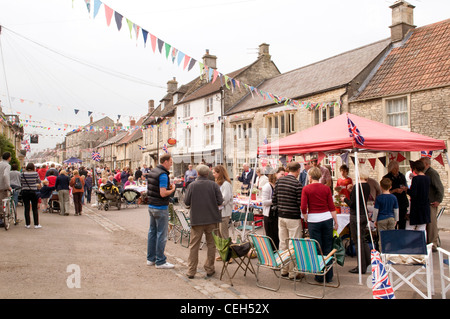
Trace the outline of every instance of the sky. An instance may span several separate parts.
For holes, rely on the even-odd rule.
[[[89,14],[84,0],[0,0],[0,24],[3,28],[0,37],[0,97],[3,113],[18,114],[23,121],[25,134],[39,134],[39,144],[31,144],[32,153],[48,148],[54,148],[56,144],[62,142],[67,132],[89,123],[89,113],[95,121],[107,116],[126,125],[148,112],[148,100],[153,99],[156,106],[166,93],[168,81],[175,78],[181,86],[199,75],[198,66],[189,71],[158,52],[152,52],[150,41],[144,46],[142,33],[130,33],[126,19],[200,62],[207,49],[217,57],[217,70],[225,74],[250,64],[257,59],[258,46],[263,43],[269,44],[272,58],[279,70],[283,73],[389,37],[390,33],[392,0],[330,0],[314,1],[292,0],[183,0],[161,1],[137,0],[105,0],[101,2],[124,16],[122,27],[119,32],[113,16],[110,26],[106,22],[104,4],[94,19],[92,8]],[[450,0],[410,0],[414,7],[414,24],[418,27],[448,19],[450,11]]]

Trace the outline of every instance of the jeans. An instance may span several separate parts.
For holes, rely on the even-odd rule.
[[[23,192],[22,190],[22,194],[24,209],[25,223],[28,227],[29,226],[31,222],[30,217],[30,205],[32,211],[34,223],[35,226],[39,225],[38,204],[38,198],[36,192],[37,191],[29,190],[24,190]]]
[[[147,258],[148,261],[155,262],[157,266],[161,265],[166,263],[166,257],[164,254],[166,244],[168,236],[168,224],[169,214],[168,209],[159,209],[149,208],[150,221],[150,225],[148,233]]]
[[[331,218],[321,222],[312,223],[308,223],[308,227],[310,238],[316,240],[319,244],[322,250],[323,256],[327,256],[331,251],[333,247],[333,219]],[[333,267],[327,273],[325,277],[326,282],[331,282],[333,275]],[[318,281],[323,281],[323,276],[315,276]]]

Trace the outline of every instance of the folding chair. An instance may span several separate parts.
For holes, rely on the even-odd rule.
[[[320,299],[324,298],[325,294],[325,287],[339,288],[340,284],[339,275],[336,267],[335,272],[337,280],[337,284],[333,285],[326,285],[325,275],[333,268],[336,263],[335,253],[338,250],[334,249],[324,258],[320,245],[316,240],[308,238],[290,238],[289,240],[293,248],[291,251],[291,259],[293,260],[294,264],[293,272],[295,273],[294,280],[294,290],[297,296]],[[297,293],[296,284],[296,275],[299,273],[305,275],[310,274],[323,277],[323,283],[314,282],[310,282],[305,279],[308,284],[316,285],[320,285],[323,287],[321,296],[316,296]]]
[[[247,254],[250,249],[250,242],[247,248],[242,249],[237,248],[243,248],[243,246],[239,244],[233,244],[231,237],[224,238],[219,235],[219,229],[215,229],[212,233],[216,247],[222,260],[223,264],[220,276],[220,281],[225,273],[226,273],[230,281],[231,286],[233,286],[232,280],[236,274],[239,269],[244,270],[244,275],[245,277],[248,269],[253,273],[255,273],[253,267]],[[230,262],[233,258],[238,266],[232,276],[228,271],[228,265],[232,262]]]
[[[263,235],[253,234],[248,234],[249,237],[252,244],[253,249],[255,249],[257,257],[257,262],[256,283],[258,287],[274,291],[278,291],[281,285],[281,273],[281,269],[288,265],[291,261],[291,253],[287,250],[273,250],[272,247],[276,247],[271,238],[267,236]],[[270,269],[274,272],[275,276],[279,279],[277,288],[270,287],[261,285],[260,282],[259,273],[260,267]],[[278,270],[280,274],[276,274]]]
[[[422,297],[426,299],[431,299],[434,292],[433,267],[432,248],[432,244],[426,245],[425,231],[407,230],[386,230],[380,231],[381,243],[381,258],[389,275],[392,287],[394,291],[406,284],[415,291]],[[414,278],[420,283],[422,287],[418,287],[412,283]],[[426,288],[426,294],[420,288]],[[394,275],[398,277],[394,279]]]
[[[246,213],[246,209],[239,211],[233,211],[231,216],[232,228],[232,232],[233,238],[237,239],[238,237],[244,241],[243,234],[254,233],[263,226],[261,225],[256,225],[254,218],[254,212],[249,211],[247,215],[247,224],[244,225],[245,221]],[[235,231],[237,232],[237,236],[235,236]]]
[[[437,248],[439,255],[439,265],[440,273],[441,289],[442,299],[446,299],[446,294],[450,289],[450,269],[449,265],[450,257],[450,252],[439,247]],[[447,271],[447,276],[445,273],[445,268]]]
[[[180,234],[181,234],[180,239],[180,245],[187,248],[189,247],[190,239],[191,227],[188,219],[184,213],[180,210],[175,209],[175,211],[178,221],[180,222],[181,228],[179,228]],[[188,240],[187,241],[187,245],[183,245],[183,238]]]

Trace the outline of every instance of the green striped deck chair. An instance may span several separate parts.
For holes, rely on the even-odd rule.
[[[333,249],[326,257],[323,256],[321,248],[319,244],[316,240],[308,238],[290,238],[289,242],[294,249],[290,250],[292,259],[294,263],[294,268],[295,278],[297,274],[311,274],[322,277],[322,283],[314,281],[315,282],[309,282],[306,280],[308,284],[323,285],[322,296],[315,296],[297,293],[296,290],[296,281],[294,278],[294,290],[299,297],[300,296],[312,298],[323,298],[325,295],[325,287],[330,287],[337,288],[340,284],[337,268],[335,272],[337,279],[337,285],[326,285],[325,274],[333,267],[336,262],[334,255],[337,249]]]
[[[274,291],[278,291],[281,285],[281,274],[277,274],[284,266],[288,265],[291,261],[291,253],[287,250],[283,251],[277,250],[274,251],[272,247],[275,247],[273,240],[269,237],[264,235],[254,234],[249,234],[248,236],[252,244],[253,249],[256,251],[257,259],[257,265],[256,278],[258,287]],[[259,273],[260,267],[270,269],[274,272],[275,275],[278,279],[278,286],[274,288],[273,287],[265,286],[260,283]]]

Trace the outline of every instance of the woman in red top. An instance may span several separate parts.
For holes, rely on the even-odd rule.
[[[339,197],[340,199],[340,195],[344,195],[347,199],[350,199],[350,193],[352,189],[353,185],[352,179],[348,176],[349,172],[349,168],[345,164],[340,167],[340,170],[342,177],[337,180],[337,183],[335,189],[339,193]]]
[[[310,238],[316,240],[320,245],[324,256],[331,252],[333,244],[333,229],[338,229],[338,223],[334,204],[330,187],[327,186],[319,182],[322,173],[318,167],[313,167],[308,172],[309,184],[303,188],[301,199],[301,210],[305,220],[308,222],[308,227]],[[327,283],[332,282],[333,273],[331,268],[325,277]],[[321,282],[324,278],[320,276],[316,276],[314,280]]]

